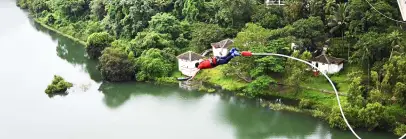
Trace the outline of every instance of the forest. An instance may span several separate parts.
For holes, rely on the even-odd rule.
[[[228,38],[235,40],[233,46],[243,51],[279,53],[309,60],[323,53],[336,57],[345,59],[344,71],[331,75],[340,92],[346,94],[341,97],[344,113],[353,128],[388,131],[400,136],[406,133],[406,23],[398,22],[388,19],[402,20],[397,0],[369,0],[370,4],[365,0],[352,0],[348,2],[336,0],[285,0],[285,5],[266,5],[263,0],[17,0],[17,6],[27,10],[36,21],[85,42],[87,54],[92,59],[99,60],[98,68],[106,81],[118,82],[131,81],[147,81],[176,82],[173,77],[179,74],[176,56],[190,50],[198,53],[211,48],[210,44]],[[259,98],[275,95],[299,99],[301,108],[313,110],[313,116],[326,120],[333,127],[348,130],[342,118],[334,95],[325,94],[304,88],[304,86],[316,88],[327,84],[330,91],[327,80],[311,76],[313,72],[306,70],[309,66],[288,59],[266,56],[254,58],[237,57],[228,64],[202,73],[198,79],[220,85],[243,96]],[[280,84],[289,86],[281,90]],[[291,48],[291,43],[297,44],[296,48]]]

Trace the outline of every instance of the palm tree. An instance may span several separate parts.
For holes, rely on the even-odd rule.
[[[401,36],[401,32],[400,34],[399,31],[396,30],[394,31],[390,34],[389,33],[388,39],[392,42],[391,45],[392,49],[391,51],[389,60],[391,60],[393,53],[394,49],[398,49],[401,48],[401,44],[400,42],[402,38]]]
[[[332,15],[330,15],[330,21],[327,25],[327,26],[332,27],[329,32],[331,34],[332,34],[337,31],[340,30],[342,35],[342,41],[344,40],[344,36],[345,30],[347,26],[349,23],[349,10],[346,2],[342,4],[334,4],[329,6],[331,11]],[[348,52],[347,56],[349,61],[350,53],[350,49],[348,45]]]

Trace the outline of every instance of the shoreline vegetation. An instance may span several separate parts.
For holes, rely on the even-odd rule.
[[[72,36],[59,31],[50,26],[46,25],[46,24],[41,22],[37,19],[36,18],[32,18],[34,21],[35,22],[49,30],[61,35],[74,41],[79,43],[84,46],[86,46],[86,43],[84,41],[80,40],[79,39]]]
[[[175,78],[183,75],[178,71],[176,56],[186,51],[201,52],[210,48],[210,44],[231,37],[234,41],[233,47],[256,52],[271,52],[284,54],[307,60],[322,54],[327,47],[327,55],[346,59],[344,69],[338,73],[330,75],[341,95],[340,99],[346,117],[353,128],[388,131],[400,136],[406,133],[406,74],[406,68],[405,26],[396,24],[372,12],[368,15],[360,11],[370,11],[367,4],[360,0],[355,0],[348,3],[337,3],[331,0],[325,0],[308,3],[313,8],[307,9],[303,1],[295,0],[288,1],[285,6],[266,6],[261,2],[254,0],[213,0],[209,1],[197,0],[173,0],[169,1],[139,0],[18,0],[17,6],[28,10],[34,21],[50,30],[69,38],[85,46],[87,53],[91,59],[99,60],[98,68],[104,80],[113,82],[136,81],[143,81],[159,83],[178,83]],[[305,64],[286,59],[266,56],[262,57],[250,58],[237,57],[226,65],[202,71],[195,79],[209,84],[215,88],[203,87],[198,91],[216,92],[215,86],[234,93],[238,96],[260,99],[262,106],[271,109],[307,113],[326,121],[331,127],[348,130],[339,110],[336,98],[328,81],[322,76],[314,77]],[[395,18],[401,14],[396,10],[396,4],[388,0],[373,3]],[[298,102],[297,106],[270,103],[272,97],[292,99]],[[291,43],[295,43],[298,47],[291,47]]]

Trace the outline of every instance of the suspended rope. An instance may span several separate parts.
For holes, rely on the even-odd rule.
[[[382,13],[378,10],[367,0],[365,0],[374,10],[380,14],[388,19],[389,19],[396,22],[402,23],[406,23],[405,21],[403,21],[397,20],[387,16],[388,15],[386,15]]]
[[[245,51],[243,53],[242,51],[242,56],[248,57],[251,56],[255,55],[256,56],[276,56],[288,58],[292,59],[305,63],[318,70],[321,71],[319,68],[308,62],[304,60],[294,57],[280,54],[270,53],[253,53]],[[328,77],[326,73],[322,72],[321,73],[326,77],[333,88],[336,95],[337,100],[340,110],[340,112],[346,124],[350,129],[355,136],[359,139],[361,139],[355,132],[350,125],[347,120],[342,109],[342,107],[340,101],[338,92],[330,78]]]

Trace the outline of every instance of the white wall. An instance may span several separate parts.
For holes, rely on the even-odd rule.
[[[343,67],[343,63],[339,64],[341,65],[331,64],[325,64],[318,62],[317,63],[318,63],[318,67],[320,70],[322,72],[330,74],[336,73],[340,71]],[[316,66],[316,63],[317,62],[312,61],[311,63],[315,66]]]
[[[213,48],[213,55],[216,56],[221,56],[219,57],[226,56],[228,53],[228,49],[226,48],[221,49],[223,48]],[[220,52],[222,52],[222,55],[220,55]]]
[[[182,59],[178,59],[178,67],[180,72],[181,70],[181,73],[187,76],[193,76],[194,73],[198,70],[195,66],[195,63],[200,61],[197,60],[193,61],[184,60]]]

